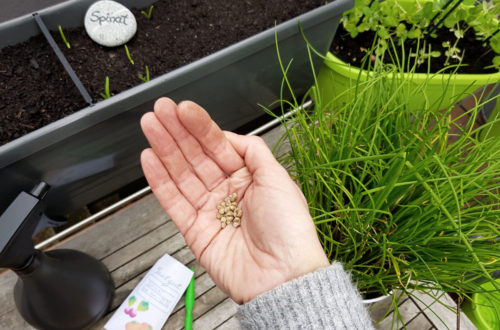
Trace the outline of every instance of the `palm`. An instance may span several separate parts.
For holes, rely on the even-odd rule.
[[[262,142],[230,133],[224,135],[204,110],[192,103],[184,104],[178,108],[172,101],[163,98],[155,106],[155,114],[146,114],[141,123],[144,131],[153,149],[144,150],[141,160],[146,177],[159,201],[180,230],[197,259],[208,271],[218,286],[230,295],[236,302],[244,302],[290,279],[310,270],[309,264],[328,263],[318,241],[303,197],[298,189]],[[230,225],[222,230],[216,216],[216,207],[225,197],[234,192],[238,193],[238,205],[243,211],[241,226],[237,229]]]

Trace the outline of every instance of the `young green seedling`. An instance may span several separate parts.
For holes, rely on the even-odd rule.
[[[144,82],[148,82],[150,79],[149,69],[147,65],[145,66],[146,76],[147,77],[139,76],[137,77],[142,80]]]
[[[104,93],[100,93],[100,95],[103,99],[107,99],[110,98],[111,94],[110,96],[109,82],[109,78],[110,77],[106,76],[105,85],[105,91]]]
[[[70,44],[67,40],[63,32],[61,25],[58,26],[60,35],[67,48],[69,49],[71,48]]]
[[[152,4],[149,8],[148,12],[146,13],[145,11],[141,11],[141,12],[148,20],[151,19],[152,11],[154,7]]]
[[[127,57],[132,65],[134,65],[134,63],[133,59],[132,59],[128,48],[126,44],[124,46],[126,53]]]

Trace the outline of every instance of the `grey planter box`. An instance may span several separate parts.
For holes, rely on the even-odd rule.
[[[52,216],[62,215],[72,209],[81,207],[120,188],[142,176],[139,160],[140,151],[148,145],[139,127],[139,119],[146,111],[151,111],[156,98],[167,96],[177,102],[187,99],[195,101],[204,107],[221,127],[230,130],[245,124],[263,114],[257,104],[268,104],[278,99],[282,76],[278,63],[275,45],[275,29],[271,28],[201,59],[137,86],[55,122],[0,147],[0,180],[2,187],[0,194],[0,214],[21,190],[27,190],[40,180],[46,180],[52,187],[47,199],[48,206],[47,213]],[[312,83],[311,69],[304,41],[298,27],[299,20],[308,39],[318,51],[325,53],[330,45],[343,12],[353,6],[355,0],[337,0],[318,8],[277,26],[278,42],[282,58],[286,64],[293,58],[293,62],[289,75],[295,91],[299,95],[305,93]],[[65,28],[81,25],[87,8],[94,0],[73,0],[38,12],[49,29],[56,31],[58,24]],[[0,24],[0,48],[26,40],[40,32],[31,15]],[[120,0],[127,7],[142,8],[154,2],[150,0]],[[316,59],[314,65],[318,70],[322,60]]]

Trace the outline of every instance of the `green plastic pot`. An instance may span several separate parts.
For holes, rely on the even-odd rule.
[[[409,100],[410,109],[416,112],[426,104],[443,108],[448,107],[486,85],[496,83],[500,81],[500,72],[488,74],[438,74],[404,73],[398,74],[399,79],[411,82],[406,85],[406,94]],[[318,74],[318,82],[321,99],[323,104],[330,103],[335,106],[342,105],[353,100],[354,88],[358,80],[363,81],[368,77],[368,71],[359,68],[348,64],[329,52],[327,55],[322,68]],[[500,122],[489,133],[500,137]],[[494,111],[490,118],[495,118],[495,114],[500,113],[498,101]]]
[[[478,293],[472,294],[472,301],[467,301],[462,307],[463,310],[469,318],[479,330],[493,330],[500,329],[500,292],[495,290],[491,282],[488,282],[482,285],[483,290],[490,292]],[[496,282],[500,284],[500,279],[496,279]]]
[[[429,102],[433,104],[441,102],[440,106],[444,108],[453,104],[456,100],[457,96],[471,94],[479,88],[500,81],[500,72],[489,74],[456,74],[454,75],[446,74],[403,73],[398,75],[402,79],[411,81],[411,85],[416,87],[421,86],[421,90],[409,90],[411,108],[417,110],[422,106],[423,102]],[[352,95],[349,91],[355,85],[359,78],[362,81],[366,79],[369,72],[348,64],[329,52],[326,57],[324,64],[318,75],[318,81],[323,102],[345,102],[351,99]],[[445,88],[446,92],[442,95]]]

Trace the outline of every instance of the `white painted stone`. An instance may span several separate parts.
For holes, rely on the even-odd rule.
[[[108,47],[113,47],[122,45],[129,41],[135,34],[137,29],[137,25],[135,17],[129,9],[117,2],[109,0],[100,0],[91,5],[87,11],[85,16],[84,23],[86,31],[92,40],[101,45]]]

